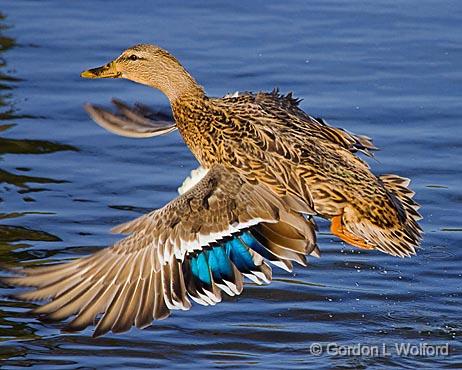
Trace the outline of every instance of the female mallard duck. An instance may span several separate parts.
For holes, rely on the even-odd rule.
[[[136,45],[105,66],[82,72],[84,78],[124,78],[159,89],[170,101],[175,123],[149,120],[145,108],[132,109],[120,102],[115,102],[122,115],[116,115],[92,106],[86,107],[98,123],[116,133],[134,137],[149,137],[178,129],[187,144],[204,169],[204,176],[188,190],[162,208],[115,228],[115,232],[126,233],[130,235],[112,246],[87,257],[68,263],[21,270],[20,275],[6,279],[11,284],[37,288],[17,295],[21,300],[51,300],[33,311],[59,321],[75,315],[67,329],[82,330],[97,320],[95,337],[109,331],[123,332],[135,325],[140,328],[150,325],[153,320],[166,318],[172,309],[188,310],[191,306],[189,298],[203,305],[213,305],[221,301],[221,290],[232,296],[242,293],[244,275],[259,284],[271,281],[271,269],[266,261],[290,271],[293,261],[306,266],[306,255],[319,256],[312,216],[316,215],[330,220],[332,233],[355,247],[378,250],[397,256],[413,255],[421,239],[418,205],[411,199],[414,193],[408,189],[409,180],[395,175],[374,176],[366,163],[353,154],[359,150],[369,155],[374,148],[370,140],[333,127],[304,113],[291,95],[283,96],[278,93],[247,93],[211,99],[174,57],[161,48],[151,45]]]

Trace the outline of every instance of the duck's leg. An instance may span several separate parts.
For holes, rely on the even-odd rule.
[[[348,231],[343,227],[342,220],[342,214],[336,216],[332,217],[331,222],[331,230],[332,234],[340,238],[344,241],[353,246],[365,249],[375,249],[363,239],[355,235]]]

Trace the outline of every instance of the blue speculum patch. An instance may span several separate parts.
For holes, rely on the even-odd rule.
[[[246,231],[209,249],[203,251],[191,258],[191,272],[193,276],[205,284],[210,285],[212,277],[215,281],[228,280],[233,279],[233,270],[232,263],[241,273],[247,273],[258,268],[254,262],[249,247],[264,257],[268,254],[267,250],[252,236],[250,232]]]

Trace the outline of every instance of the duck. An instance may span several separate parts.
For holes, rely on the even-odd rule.
[[[306,267],[308,256],[320,257],[316,236],[317,227],[314,216],[329,220],[331,233],[349,245],[366,250],[377,250],[394,256],[405,257],[415,254],[422,238],[422,230],[418,223],[421,218],[408,179],[392,174],[376,176],[359,153],[371,156],[377,149],[369,137],[354,134],[305,113],[291,93],[285,95],[276,90],[269,92],[242,92],[218,98],[207,96],[204,90],[172,54],[156,45],[138,44],[124,51],[114,60],[100,67],[83,71],[80,76],[87,79],[122,78],[160,90],[168,99],[174,120],[158,115],[144,105],[130,106],[116,99],[117,114],[89,103],[85,108],[97,123],[110,131],[123,136],[138,138],[154,137],[177,130],[201,166],[182,187],[179,195],[164,206],[114,228],[114,232],[127,235],[113,245],[88,256],[68,262],[14,270],[13,276],[4,277],[3,281],[15,287],[32,287],[15,295],[17,299],[42,302],[32,312],[52,320],[67,320],[65,331],[81,331],[94,324],[93,336],[124,332],[134,327],[143,328],[168,317],[173,310],[189,310],[194,302],[203,305],[215,305],[223,299],[223,295],[236,296],[242,292],[245,278],[257,284],[271,283],[273,266],[292,272],[294,262]]]

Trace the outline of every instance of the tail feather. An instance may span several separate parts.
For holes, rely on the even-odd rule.
[[[373,222],[367,218],[363,218],[359,219],[350,208],[346,208],[343,216],[343,220],[349,232],[364,239],[367,245],[384,252],[395,256],[406,257],[414,254],[421,241],[423,232],[417,221],[423,218],[417,210],[421,207],[412,199],[414,192],[408,188],[411,180],[395,175],[392,174],[380,176],[379,179],[387,191],[389,199],[397,213],[398,217],[394,216],[394,218],[385,212]]]

